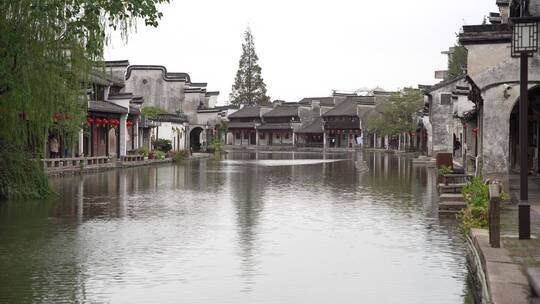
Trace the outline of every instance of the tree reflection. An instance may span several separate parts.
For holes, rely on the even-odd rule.
[[[231,196],[236,212],[237,229],[238,233],[241,260],[242,264],[242,272],[241,277],[245,278],[245,291],[252,290],[250,285],[254,282],[253,278],[256,274],[257,262],[257,234],[258,236],[257,226],[264,208],[264,195],[266,180],[263,176],[263,168],[256,166],[252,166],[243,171],[243,174],[233,174],[229,175]]]

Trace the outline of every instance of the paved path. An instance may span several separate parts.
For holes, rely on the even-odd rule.
[[[521,270],[524,274],[527,268],[534,267],[540,267],[540,177],[531,177],[529,180],[529,202],[531,205],[531,240],[518,240],[518,208],[517,204],[519,199],[519,176],[512,176],[510,179],[510,190],[512,198],[512,203],[503,206],[501,214],[501,230],[503,247],[507,249],[513,262],[521,266]]]
[[[519,197],[519,177],[511,176],[510,191],[512,195],[514,204],[504,206],[501,216],[501,226],[504,244],[509,250],[513,258],[516,262],[520,263],[525,267],[540,267],[540,178],[536,177],[531,177],[529,181],[529,202],[531,205],[531,240],[524,241],[518,239],[518,209],[517,204]]]

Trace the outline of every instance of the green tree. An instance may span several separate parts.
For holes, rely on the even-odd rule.
[[[248,27],[244,34],[245,41],[242,45],[243,52],[239,62],[239,68],[237,72],[235,80],[230,97],[231,104],[236,105],[259,105],[269,103],[270,98],[267,94],[266,86],[261,75],[261,68],[258,64],[258,57],[255,51],[253,36],[249,27]]]
[[[142,114],[151,119],[155,119],[157,118],[159,114],[163,114],[167,112],[163,109],[159,107],[153,106],[142,107],[141,112]]]
[[[27,197],[42,197],[51,191],[40,163],[32,160],[43,156],[48,132],[60,133],[66,144],[74,143],[75,136],[81,128],[86,114],[86,92],[92,85],[92,77],[104,73],[103,58],[103,51],[111,29],[120,30],[124,38],[135,20],[141,18],[147,26],[156,26],[162,15],[157,9],[156,5],[170,0],[98,0],[11,0],[0,2],[0,173],[0,198]]]
[[[468,53],[466,47],[459,45],[454,45],[453,51],[450,55],[448,62],[448,76],[450,79],[458,77],[466,74],[467,68],[467,57]]]
[[[382,136],[394,136],[399,134],[416,130],[419,116],[423,105],[423,95],[420,90],[411,88],[406,88],[401,91],[394,94],[385,102],[378,105],[372,113],[368,117],[367,124],[367,128],[370,133],[376,133]]]

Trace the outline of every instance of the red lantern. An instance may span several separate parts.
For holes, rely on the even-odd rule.
[[[103,121],[101,120],[103,119],[98,118],[97,120],[96,118],[96,123],[97,125],[101,125]]]
[[[478,128],[473,128],[472,132],[473,130],[473,133],[476,133],[474,134],[478,133]]]
[[[110,123],[109,122],[107,119],[103,119],[102,122],[102,124],[106,125]]]
[[[87,117],[86,121],[88,125],[92,125],[94,123],[94,119],[90,117]]]
[[[464,129],[467,129],[468,127],[467,123],[464,123],[463,126]]]

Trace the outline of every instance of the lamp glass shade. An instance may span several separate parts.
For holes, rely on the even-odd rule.
[[[514,25],[512,39],[512,55],[516,56],[525,53],[529,54],[534,53],[538,51],[538,22],[525,22],[523,23],[515,23]]]

